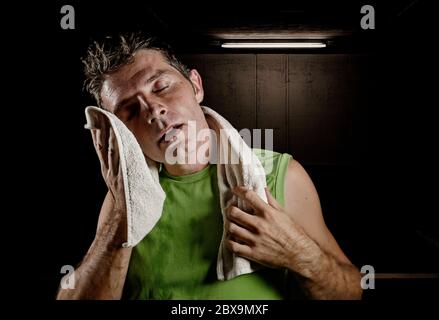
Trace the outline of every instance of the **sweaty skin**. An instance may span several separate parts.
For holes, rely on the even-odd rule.
[[[226,243],[231,250],[242,256],[270,267],[285,268],[297,276],[303,289],[311,299],[361,299],[360,273],[347,258],[326,226],[323,217],[318,196],[311,180],[301,165],[296,160],[291,160],[288,167],[285,185],[285,205],[284,209],[266,190],[269,203],[265,203],[253,192],[240,186],[232,191],[249,203],[253,211],[251,215],[233,206],[228,207],[226,224],[230,235]],[[160,52],[153,50],[138,50],[133,62],[106,76],[101,92],[102,105],[119,117],[135,135],[144,153],[149,157],[163,164],[171,175],[185,175],[200,171],[207,166],[202,163],[168,165],[165,158],[166,144],[159,141],[163,131],[177,125],[185,134],[183,142],[186,149],[190,138],[187,134],[187,124],[189,120],[195,121],[197,130],[210,128],[200,107],[204,95],[201,77],[196,70],[191,70],[189,80],[166,61]],[[95,238],[89,250],[75,271],[75,289],[59,289],[57,299],[120,299],[122,294],[132,249],[121,247],[126,240],[126,217],[122,179],[119,169],[119,155],[112,130],[103,126],[91,132],[95,148],[101,163],[101,171],[109,190],[102,204]],[[197,148],[206,143],[196,142]]]

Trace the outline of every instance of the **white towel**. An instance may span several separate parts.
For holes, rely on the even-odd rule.
[[[127,210],[128,228],[128,237],[124,247],[131,247],[137,245],[152,229],[161,217],[164,202],[166,195],[160,185],[158,172],[159,164],[151,159],[144,155],[135,137],[131,132],[114,114],[100,108],[89,106],[85,111],[87,121],[86,128],[90,129],[99,128],[97,114],[101,113],[114,130],[119,149],[121,170],[123,175]],[[245,203],[230,191],[234,186],[244,186],[253,190],[267,203],[267,199],[264,188],[266,187],[265,171],[257,157],[229,122],[212,109],[206,107],[202,107],[210,128],[214,130],[218,138],[216,145],[219,158],[215,159],[217,164],[217,176],[220,199],[221,213],[225,222],[226,218],[225,211],[229,205],[233,204],[246,211],[248,209]],[[240,275],[254,272],[260,266],[231,252],[225,245],[226,231],[223,227],[223,234],[218,254],[217,269],[217,276],[219,280],[228,280]],[[237,159],[232,163],[225,162],[227,155],[232,159]]]

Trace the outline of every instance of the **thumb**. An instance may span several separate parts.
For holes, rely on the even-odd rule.
[[[271,194],[268,188],[269,187],[265,187],[265,192],[267,196],[268,204],[272,206],[274,208],[278,210],[282,210],[283,209],[281,205],[278,202]]]

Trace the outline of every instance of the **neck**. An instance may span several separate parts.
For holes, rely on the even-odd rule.
[[[205,141],[197,141],[196,148],[196,152],[190,157],[188,153],[187,147],[185,150],[186,154],[183,164],[178,162],[174,164],[170,164],[165,162],[164,165],[168,173],[174,176],[180,176],[192,174],[198,172],[202,170],[208,166],[210,162],[210,151],[212,146],[211,141],[211,136]],[[204,153],[202,155],[198,153]]]
[[[164,165],[168,173],[174,176],[182,176],[192,174],[198,172],[202,170],[208,166],[208,162],[207,164],[196,163],[198,164],[182,164],[170,165],[165,163]]]

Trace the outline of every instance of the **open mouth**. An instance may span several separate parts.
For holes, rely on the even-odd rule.
[[[169,142],[173,141],[177,139],[177,135],[181,132],[181,128],[183,127],[183,124],[178,124],[180,125],[176,125],[168,129],[161,137],[159,141],[159,144],[166,142],[166,143]]]

